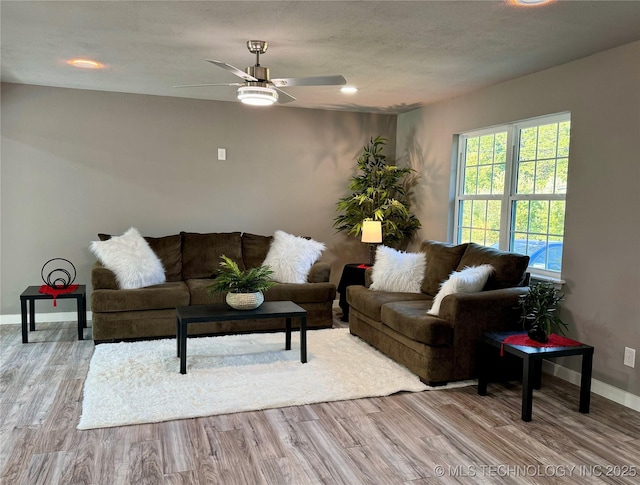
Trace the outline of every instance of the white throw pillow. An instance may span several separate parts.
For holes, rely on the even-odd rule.
[[[382,245],[377,248],[375,263],[372,269],[372,283],[370,287],[372,290],[383,291],[397,292],[420,293],[426,266],[426,256],[424,252],[414,253],[410,253],[396,250],[386,246]]]
[[[467,267],[460,271],[456,272],[452,272],[448,280],[443,283],[438,293],[433,300],[432,308],[427,313],[438,316],[441,303],[445,296],[456,293],[473,293],[481,291],[494,271],[494,267],[488,264],[477,266]]]
[[[319,258],[326,245],[322,243],[314,240],[292,235],[280,230],[275,231],[272,243],[265,259],[262,265],[268,266],[274,271],[273,280],[282,283],[306,283],[309,272],[312,266]]]
[[[165,271],[161,261],[151,248],[147,242],[140,234],[137,229],[132,227],[121,236],[115,236],[105,241],[91,241],[90,249],[103,265],[114,273],[121,289],[133,289],[162,283],[166,281]]]

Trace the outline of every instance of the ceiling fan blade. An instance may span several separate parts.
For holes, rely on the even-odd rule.
[[[179,88],[198,87],[219,86],[244,86],[244,83],[216,83],[214,84],[201,84],[185,85],[181,85],[171,86],[174,88]]]
[[[285,78],[271,79],[271,81],[276,87],[295,86],[309,86],[332,85],[346,85],[346,79],[340,75],[330,75],[328,76],[321,76],[297,78]]]
[[[209,62],[221,68],[226,70],[239,77],[247,81],[258,81],[258,79],[235,67],[224,62],[215,60],[206,60]]]
[[[274,87],[278,92],[278,103],[282,104],[294,101],[297,99],[284,91],[274,86]]]

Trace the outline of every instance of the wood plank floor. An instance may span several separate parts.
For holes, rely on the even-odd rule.
[[[596,395],[592,395],[590,415],[577,413],[579,388],[545,374],[542,389],[534,392],[533,420],[527,424],[520,420],[521,387],[518,382],[489,385],[489,396],[478,396],[476,387],[430,392],[397,394],[388,397],[336,402],[151,424],[82,431],[75,430],[81,412],[82,390],[93,349],[90,328],[85,331],[85,341],[77,341],[75,322],[39,324],[29,343],[22,345],[19,325],[0,325],[1,349],[1,425],[0,483],[8,485],[72,484],[199,484],[401,484],[462,483],[640,483],[640,414]]]

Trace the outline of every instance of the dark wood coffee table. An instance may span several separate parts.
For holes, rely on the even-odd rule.
[[[523,387],[521,417],[523,421],[531,421],[533,397],[533,389],[539,389],[541,385],[541,377],[542,359],[569,356],[582,356],[581,380],[579,409],[580,413],[588,413],[590,406],[590,395],[592,371],[592,362],[594,350],[592,346],[581,344],[577,346],[555,347],[533,347],[503,343],[507,336],[524,333],[522,332],[494,332],[483,334],[480,339],[478,357],[478,394],[486,395],[489,376],[486,363],[491,359],[487,352],[492,347],[502,348],[505,352],[519,357],[523,359],[522,379]]]
[[[180,359],[180,374],[186,374],[187,341],[189,324],[222,321],[227,321],[257,319],[284,318],[286,322],[285,349],[291,351],[291,318],[300,318],[300,341],[301,363],[307,363],[306,334],[306,310],[291,301],[264,302],[259,308],[252,310],[235,310],[224,304],[200,305],[181,307],[176,308],[177,320],[176,328],[177,338],[177,355]]]

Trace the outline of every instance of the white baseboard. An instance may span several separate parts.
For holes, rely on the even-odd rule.
[[[591,391],[596,394],[639,412],[640,412],[640,396],[635,395],[598,380],[592,379]],[[543,371],[576,385],[580,385],[581,374],[580,373],[549,361],[543,360]],[[60,322],[77,320],[77,312],[66,312],[44,313],[38,312],[36,315],[36,323]],[[7,324],[21,324],[21,314],[10,314],[8,315],[0,315],[0,325]],[[92,312],[87,310],[87,321],[91,321],[92,317]]]
[[[67,321],[77,321],[78,314],[75,310],[71,312],[52,312],[48,313],[36,312],[35,319],[36,323],[64,322]],[[8,314],[6,315],[0,315],[0,325],[9,324],[21,324],[21,314]],[[92,312],[87,310],[87,321],[92,320]]]
[[[595,394],[599,395],[624,406],[640,412],[640,397],[629,392],[625,391],[603,382],[592,378],[591,385],[591,391]],[[543,359],[543,371],[550,374],[558,377],[575,385],[580,386],[581,374],[575,371]]]

